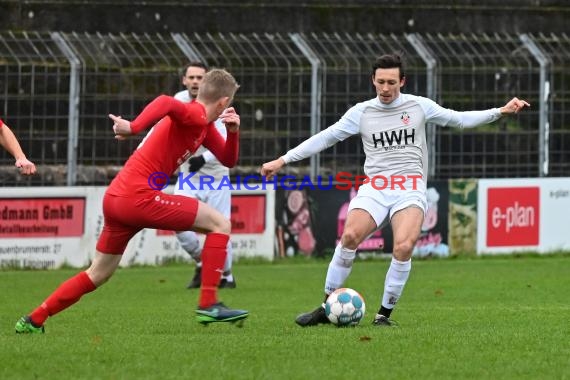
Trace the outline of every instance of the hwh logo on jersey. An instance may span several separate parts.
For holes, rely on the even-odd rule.
[[[375,148],[377,148],[379,142],[382,147],[397,145],[407,145],[414,144],[415,134],[415,129],[410,128],[408,129],[401,129],[397,131],[392,131],[389,133],[385,131],[380,133],[373,133],[372,138]]]

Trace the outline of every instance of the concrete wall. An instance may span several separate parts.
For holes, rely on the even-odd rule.
[[[45,30],[125,33],[179,32],[308,32],[315,31],[336,32],[387,33],[418,32],[442,33],[499,32],[568,32],[567,22],[570,18],[570,2],[563,0],[481,0],[477,1],[427,0],[394,0],[324,1],[320,0],[286,1],[219,1],[155,1],[97,0],[93,1],[65,0],[38,1],[34,0],[2,0],[0,4],[0,30]]]

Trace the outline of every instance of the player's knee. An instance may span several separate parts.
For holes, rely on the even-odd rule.
[[[404,259],[406,259],[410,257],[413,249],[414,248],[414,244],[413,240],[409,239],[408,240],[404,240],[395,242],[393,248],[394,254],[399,260]]]
[[[349,229],[345,229],[345,230],[342,235],[341,240],[343,247],[345,247],[349,249],[356,249],[360,243],[360,236],[353,230]]]
[[[221,233],[226,234],[230,234],[231,232],[231,222],[229,219],[225,218],[218,218],[215,222],[214,228],[211,232]]]
[[[231,232],[231,226],[232,228],[231,222],[229,218],[224,218],[223,230],[223,234],[224,233],[230,234]]]

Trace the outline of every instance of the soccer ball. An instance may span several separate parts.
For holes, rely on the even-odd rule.
[[[354,290],[349,288],[339,288],[329,295],[325,303],[325,313],[328,319],[334,324],[338,326],[356,326],[364,316],[365,312],[365,304],[364,300],[360,294]]]

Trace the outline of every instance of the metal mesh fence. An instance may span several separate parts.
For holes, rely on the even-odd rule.
[[[232,34],[202,35],[184,35],[184,38],[200,58],[211,66],[226,68],[234,74],[240,85],[235,101],[235,105],[240,114],[242,124],[241,133],[239,171],[245,173],[257,172],[263,160],[269,159],[297,144],[307,137],[311,109],[309,100],[311,88],[311,71],[307,60],[288,36],[277,34]]]
[[[7,32],[0,35],[0,71],[0,88],[2,92],[1,117],[16,133],[23,150],[38,163],[50,167],[67,164],[67,132],[69,77],[68,61],[48,33],[30,32]],[[27,185],[60,180],[57,176],[57,170],[49,170],[45,177],[24,177],[16,176],[16,170],[11,166],[7,171],[2,172],[1,178],[4,185]],[[13,159],[2,149],[1,164],[13,164]]]
[[[324,129],[335,122],[352,106],[360,102],[373,98],[375,94],[371,79],[373,63],[376,57],[386,52],[400,52],[406,60],[406,73],[412,79],[406,84],[405,91],[426,96],[425,65],[404,36],[386,35],[311,34],[303,36],[309,45],[319,58],[322,66],[323,77],[322,94],[322,114],[320,129]],[[353,136],[342,143],[337,144],[321,154],[320,172],[325,174],[346,171],[357,174],[363,174],[364,155],[359,136]],[[307,127],[304,138],[311,136]]]
[[[125,142],[115,142],[107,115],[111,113],[132,119],[151,100],[159,94],[172,94],[182,89],[179,70],[190,60],[202,60],[211,67],[225,67],[234,74],[241,86],[234,102],[243,124],[239,165],[233,173],[254,173],[264,161],[277,157],[318,131],[337,121],[350,106],[375,96],[370,79],[372,62],[379,55],[388,52],[401,52],[405,56],[407,80],[404,92],[430,97],[446,107],[458,110],[484,109],[502,105],[514,95],[528,99],[533,107],[519,116],[502,119],[494,125],[465,130],[438,127],[428,128],[432,152],[432,178],[473,177],[533,177],[541,175],[540,151],[545,148],[549,176],[570,175],[570,128],[569,121],[570,75],[570,39],[566,34],[528,36],[547,60],[542,62],[519,35],[493,34],[450,35],[296,34],[132,34],[0,32],[0,87],[2,94],[0,115],[15,132],[24,150],[38,166],[41,175],[25,179],[14,173],[12,158],[5,152],[0,153],[1,176],[5,185],[103,185],[108,183],[135,148],[141,137]],[[288,170],[302,174],[325,174],[343,170],[361,174],[363,158],[361,142],[356,136],[321,153],[320,158],[291,165]],[[78,117],[73,117],[74,106]]]
[[[159,94],[172,94],[180,88],[179,69],[187,60],[170,36],[152,35],[103,35],[99,34],[93,35],[72,33],[64,36],[81,61],[82,73],[81,87],[78,150],[78,160],[81,165],[77,184],[104,183],[108,181],[109,166],[120,167],[142,139],[141,135],[118,144],[114,141],[108,114],[120,115],[130,119],[140,112],[146,103]]]
[[[538,177],[538,143],[537,112],[536,107],[538,95],[538,64],[516,35],[429,35],[424,36],[424,40],[437,59],[439,71],[439,95],[437,101],[444,107],[458,110],[485,109],[499,106],[515,95],[527,100],[536,106],[516,117],[504,118],[493,125],[470,130],[461,130],[453,128],[437,128],[437,158],[435,164],[438,178],[463,177]]]

